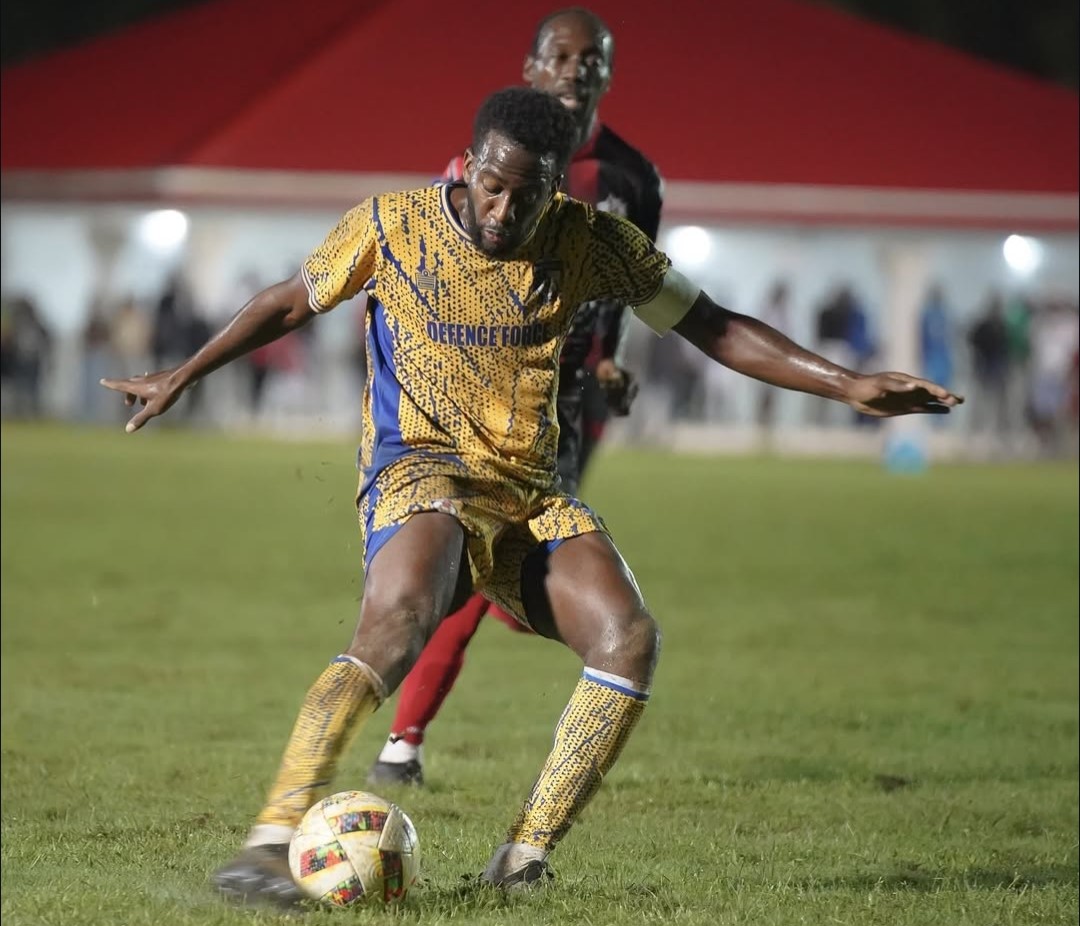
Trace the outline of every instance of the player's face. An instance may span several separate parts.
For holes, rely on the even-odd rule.
[[[610,86],[613,41],[610,35],[597,29],[587,17],[569,12],[552,20],[545,28],[535,55],[527,56],[523,74],[525,81],[533,87],[556,96],[573,114],[583,136],[590,129],[601,98]]]
[[[464,179],[466,183],[466,196],[461,213],[464,224],[475,245],[487,255],[498,258],[507,257],[532,235],[543,213],[557,190],[559,180],[554,155],[536,156],[504,136],[492,131],[476,150],[466,150],[464,161]]]

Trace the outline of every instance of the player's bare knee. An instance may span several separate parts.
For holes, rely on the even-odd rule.
[[[438,605],[431,596],[424,594],[370,599],[365,592],[365,600],[361,610],[361,616],[348,653],[369,663],[380,674],[389,692],[395,690],[416,661],[442,616]]]
[[[661,631],[655,619],[646,611],[640,609],[628,623],[625,632],[625,641],[623,647],[627,655],[637,661],[649,663],[650,667],[654,666],[659,655],[661,640]]]
[[[592,667],[614,672],[640,682],[646,682],[650,680],[658,658],[661,644],[661,632],[656,622],[645,609],[636,609],[631,612],[606,622],[586,656],[586,663]]]

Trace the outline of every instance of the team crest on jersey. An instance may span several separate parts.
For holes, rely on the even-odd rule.
[[[426,270],[422,265],[417,271],[415,284],[420,292],[428,292],[437,297],[438,292],[437,279],[436,273]]]
[[[529,296],[538,295],[543,303],[547,304],[556,300],[559,295],[563,263],[559,258],[543,258],[534,264],[532,285]]]

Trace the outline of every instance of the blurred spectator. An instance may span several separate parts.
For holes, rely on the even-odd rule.
[[[115,409],[115,404],[99,385],[99,379],[112,374],[112,360],[110,347],[111,335],[109,319],[102,299],[98,296],[91,304],[87,321],[82,333],[82,356],[83,374],[81,387],[80,408],[83,420],[101,422],[111,417],[109,412]]]
[[[268,393],[275,380],[284,374],[301,370],[305,344],[295,333],[251,352],[241,361],[247,377],[245,396],[249,415],[254,421],[263,413]],[[242,306],[265,286],[256,271],[250,269],[243,272],[237,280],[230,302],[235,306]],[[363,363],[366,371],[366,355],[362,349],[353,359],[359,364]],[[306,337],[313,333],[310,327],[300,332]],[[365,312],[361,311],[361,330],[363,330]],[[359,298],[367,300],[362,293]]]
[[[969,333],[968,339],[971,350],[975,394],[972,401],[971,424],[973,430],[980,431],[989,428],[1002,435],[1010,429],[1007,414],[1007,381],[1009,370],[1009,341],[1002,296],[996,290],[988,297],[986,309],[976,320]]]
[[[152,334],[150,321],[146,313],[134,297],[129,295],[120,304],[115,312],[111,327],[112,347],[119,368],[134,371],[141,371],[150,367],[150,353]]]
[[[928,291],[919,319],[919,344],[922,376],[951,388],[954,382],[953,329],[952,313],[946,301],[942,287],[935,283]],[[942,427],[948,424],[949,416],[936,416],[933,421],[934,426]]]
[[[766,301],[759,314],[760,320],[786,335],[792,336],[789,300],[790,293],[788,283],[783,280],[777,280],[770,289]],[[775,407],[780,390],[766,384],[758,384],[757,389],[756,417],[757,425],[765,435],[770,435],[775,425]]]
[[[188,346],[188,354],[192,354],[204,345],[214,333],[211,326],[203,314],[194,311],[188,320],[185,332]],[[198,388],[199,383],[196,387],[188,390],[190,397],[187,411],[189,416],[195,416],[200,414],[206,401],[206,388]]]
[[[658,386],[664,397],[664,419],[669,420],[684,420],[693,417],[696,399],[702,384],[702,372],[695,352],[682,338],[654,338],[649,358],[647,371],[651,385]]]
[[[252,417],[256,419],[264,409],[267,392],[276,381],[285,379],[289,374],[302,372],[304,368],[304,357],[308,344],[300,332],[294,332],[269,344],[257,349],[250,354],[251,388],[250,396]]]
[[[2,399],[2,411],[5,418],[14,413],[14,399],[17,359],[12,316],[9,306],[6,301],[0,307],[0,385],[0,399]]]
[[[856,371],[863,371],[877,351],[867,313],[850,286],[845,284],[837,288],[818,313],[816,351],[831,361]],[[839,420],[850,421],[843,408],[834,404],[815,400],[813,406],[812,420],[819,425],[825,425]],[[856,415],[855,421],[860,424],[874,425],[878,420]]]
[[[878,351],[876,339],[873,333],[869,316],[863,304],[856,298],[854,294],[848,291],[848,298],[851,303],[849,322],[848,339],[851,351],[856,363],[856,370],[863,372],[869,368]],[[872,421],[876,419],[866,419]]]
[[[850,289],[842,286],[834,292],[820,310],[817,317],[816,342],[815,346],[818,353],[837,364],[854,369],[855,360],[849,341],[851,309],[853,302]]]
[[[1028,298],[1017,294],[1007,300],[1004,311],[1007,347],[1006,396],[1005,427],[1009,433],[1020,432],[1030,420],[1031,360],[1031,335],[1032,313]]]
[[[1080,329],[1076,307],[1060,300],[1054,300],[1041,307],[1032,319],[1031,336],[1032,374],[1030,409],[1032,423],[1044,454],[1058,454],[1063,448],[1062,442],[1068,427],[1070,377],[1073,373],[1080,337]]]
[[[1067,421],[1070,432],[1075,437],[1080,424],[1080,344],[1073,353],[1067,381],[1067,397],[1066,401],[1067,411]]]
[[[696,360],[691,354],[692,348],[680,338],[648,336],[644,341],[644,355],[643,362],[644,382],[630,417],[631,433],[636,440],[663,440],[668,427],[674,419],[685,418],[693,403],[693,396],[700,384],[701,372]]]
[[[18,417],[39,417],[42,411],[41,392],[42,374],[49,360],[52,344],[51,334],[42,321],[36,305],[28,296],[15,296],[0,312],[0,380],[3,384],[3,414]]]
[[[191,327],[195,317],[193,302],[190,292],[181,275],[175,273],[169,280],[155,307],[152,337],[152,353],[154,366],[158,369],[166,369],[178,364],[189,355],[192,344]]]
[[[154,366],[158,369],[166,369],[177,365],[206,342],[211,333],[209,324],[196,310],[190,289],[179,272],[170,277],[162,294],[157,301],[154,317],[151,344]],[[184,416],[190,418],[198,413],[202,405],[203,391],[200,383],[187,390],[187,399],[182,399]]]
[[[953,328],[952,315],[940,285],[936,284],[930,288],[920,316],[920,346],[922,373],[924,377],[950,388],[954,382],[953,339]]]
[[[257,349],[250,354],[248,362],[250,390],[249,394],[250,410],[252,417],[257,417],[261,410],[267,382],[273,367],[273,356],[269,345]]]
[[[203,384],[208,394],[207,401],[212,404],[215,422],[220,425],[227,425],[238,420],[246,421],[250,418],[251,400],[252,356],[248,355],[232,364],[228,364]],[[241,269],[222,294],[215,310],[208,317],[214,328],[224,327],[238,311],[257,293],[265,287],[262,277],[257,271],[249,267]]]

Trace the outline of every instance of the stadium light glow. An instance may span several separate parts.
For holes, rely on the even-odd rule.
[[[188,218],[182,211],[171,209],[148,212],[140,222],[138,229],[139,238],[147,248],[157,254],[164,256],[176,251],[183,243],[187,235],[188,227]]]
[[[1007,237],[1002,248],[1004,258],[1010,269],[1020,276],[1027,276],[1034,272],[1040,264],[1042,259],[1042,249],[1040,244],[1036,239],[1015,234]]]
[[[712,250],[711,236],[707,230],[698,226],[677,226],[670,231],[667,237],[667,251],[674,263],[687,267],[694,267],[699,266],[707,260]]]

